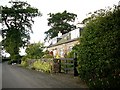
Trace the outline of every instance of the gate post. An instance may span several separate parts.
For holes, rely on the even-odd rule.
[[[59,58],[53,58],[53,72],[57,73],[61,73],[61,59]]]
[[[77,65],[77,53],[74,53],[74,76],[78,76],[77,67],[76,69]]]
[[[58,60],[59,68],[59,73],[61,73],[61,59]]]

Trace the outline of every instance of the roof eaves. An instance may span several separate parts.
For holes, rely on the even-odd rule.
[[[80,38],[76,38],[74,39],[63,42],[54,44],[55,45],[51,45],[46,48],[48,48],[56,46],[67,43],[78,40]]]

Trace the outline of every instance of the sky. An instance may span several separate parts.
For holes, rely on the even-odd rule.
[[[86,15],[90,12],[94,12],[95,10],[104,9],[108,7],[108,6],[112,7],[114,5],[118,5],[118,3],[120,0],[19,0],[22,1],[27,1],[30,5],[39,9],[39,10],[42,14],[42,16],[40,17],[36,17],[34,20],[35,22],[32,28],[33,32],[33,34],[31,34],[31,38],[30,41],[31,43],[41,41],[39,42],[44,42],[45,35],[44,32],[48,30],[49,30],[50,26],[49,28],[47,24],[48,23],[47,19],[50,17],[46,14],[52,13],[63,12],[65,10],[66,10],[71,13],[77,14],[77,18],[76,23],[79,22],[80,22],[88,16]],[[11,5],[8,2],[11,0],[0,0],[0,5]]]

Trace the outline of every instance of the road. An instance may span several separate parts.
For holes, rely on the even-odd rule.
[[[2,89],[2,63],[0,63],[0,90]],[[0,57],[0,59],[1,59],[1,58]]]
[[[69,75],[61,74],[50,74],[39,72],[32,70],[16,66],[17,65],[8,65],[5,63],[3,63],[2,68],[2,88],[82,88],[87,87],[79,81],[79,79]]]

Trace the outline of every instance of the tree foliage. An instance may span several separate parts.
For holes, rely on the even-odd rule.
[[[3,42],[2,40],[3,44],[3,45],[6,50],[11,56],[11,58],[15,59],[14,56],[19,55],[19,49],[20,47],[24,47],[29,43],[30,35],[31,31],[32,33],[32,24],[34,23],[33,18],[37,16],[40,16],[41,15],[37,8],[31,7],[31,5],[26,2],[18,1],[10,1],[11,7],[6,6],[2,6],[2,15],[1,13],[2,19],[3,28],[2,32]]]
[[[64,34],[70,31],[75,29],[77,27],[71,23],[74,22],[76,17],[77,17],[77,15],[72,13],[70,13],[66,11],[65,11],[61,13],[56,13],[54,14],[50,13],[48,14],[50,18],[48,18],[48,26],[52,26],[51,27],[48,31],[45,32],[46,36],[45,40],[50,39],[56,37],[59,31],[63,34]]]
[[[100,10],[92,14],[91,18],[87,20],[86,26],[84,27],[81,38],[80,39],[80,44],[77,51],[79,59],[78,60],[78,70],[81,78],[87,83],[90,88],[106,88],[120,87],[120,48],[120,9],[116,6],[112,9],[105,10],[103,11],[102,9],[102,13]],[[93,16],[94,14],[94,18]]]
[[[44,48],[43,44],[39,42],[40,43],[35,43],[28,45],[28,46],[25,51],[27,54],[27,58],[32,59],[40,59],[44,54],[43,50]]]

